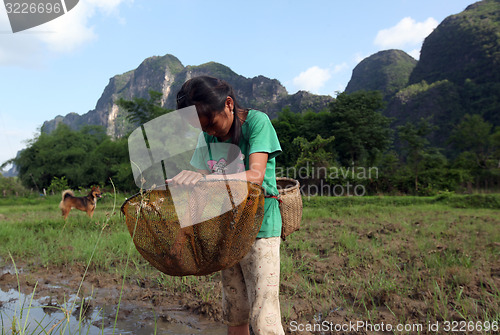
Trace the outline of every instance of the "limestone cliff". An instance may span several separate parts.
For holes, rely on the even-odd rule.
[[[133,128],[126,120],[125,112],[121,111],[114,101],[120,98],[130,100],[134,98],[149,98],[149,91],[154,90],[163,93],[162,103],[164,108],[175,109],[175,96],[183,83],[190,78],[201,75],[210,75],[224,80],[233,86],[238,102],[244,107],[260,109],[272,118],[276,117],[278,112],[288,106],[293,112],[299,112],[305,109],[322,110],[334,99],[329,96],[320,96],[300,91],[290,96],[278,80],[260,76],[249,78],[239,75],[223,64],[212,62],[196,66],[184,66],[174,55],[148,57],[134,70],[112,77],[103,92],[94,109],[83,115],[72,113],[65,116],[59,116],[43,124],[42,131],[49,133],[55,129],[60,122],[67,124],[74,129],[78,129],[84,125],[101,125],[107,129],[107,133],[113,137],[121,137]]]

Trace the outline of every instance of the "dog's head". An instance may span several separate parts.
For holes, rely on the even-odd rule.
[[[92,197],[95,198],[100,198],[102,197],[102,193],[99,186],[93,186],[90,193],[91,193]]]

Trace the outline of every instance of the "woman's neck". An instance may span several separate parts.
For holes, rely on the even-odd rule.
[[[249,110],[247,109],[241,109],[237,111],[236,112],[234,117],[238,117],[240,119],[241,123],[241,125],[243,125],[248,115]],[[220,142],[224,142],[232,138],[232,132],[231,130],[228,134],[223,137],[217,137],[217,140]]]
[[[241,121],[242,126],[246,120],[247,117],[249,112],[249,109],[241,109],[236,112],[236,115]]]

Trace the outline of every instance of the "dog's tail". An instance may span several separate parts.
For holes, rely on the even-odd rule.
[[[64,208],[64,201],[66,197],[70,196],[74,196],[74,195],[73,191],[72,191],[68,189],[68,190],[63,191],[62,194],[62,199],[59,205],[59,208],[62,209]]]

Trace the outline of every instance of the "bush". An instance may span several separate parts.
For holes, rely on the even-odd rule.
[[[452,195],[440,196],[436,197],[436,202],[440,202],[456,208],[477,208],[496,209],[500,209],[500,195],[496,194],[491,194],[487,195],[483,194],[473,194],[471,195]]]
[[[54,176],[49,187],[48,188],[47,192],[53,194],[55,194],[63,191],[69,188],[68,183],[65,176],[64,176],[60,178]]]
[[[19,195],[25,195],[29,193],[29,192],[21,183],[17,177],[4,177],[0,175],[0,196]]]

